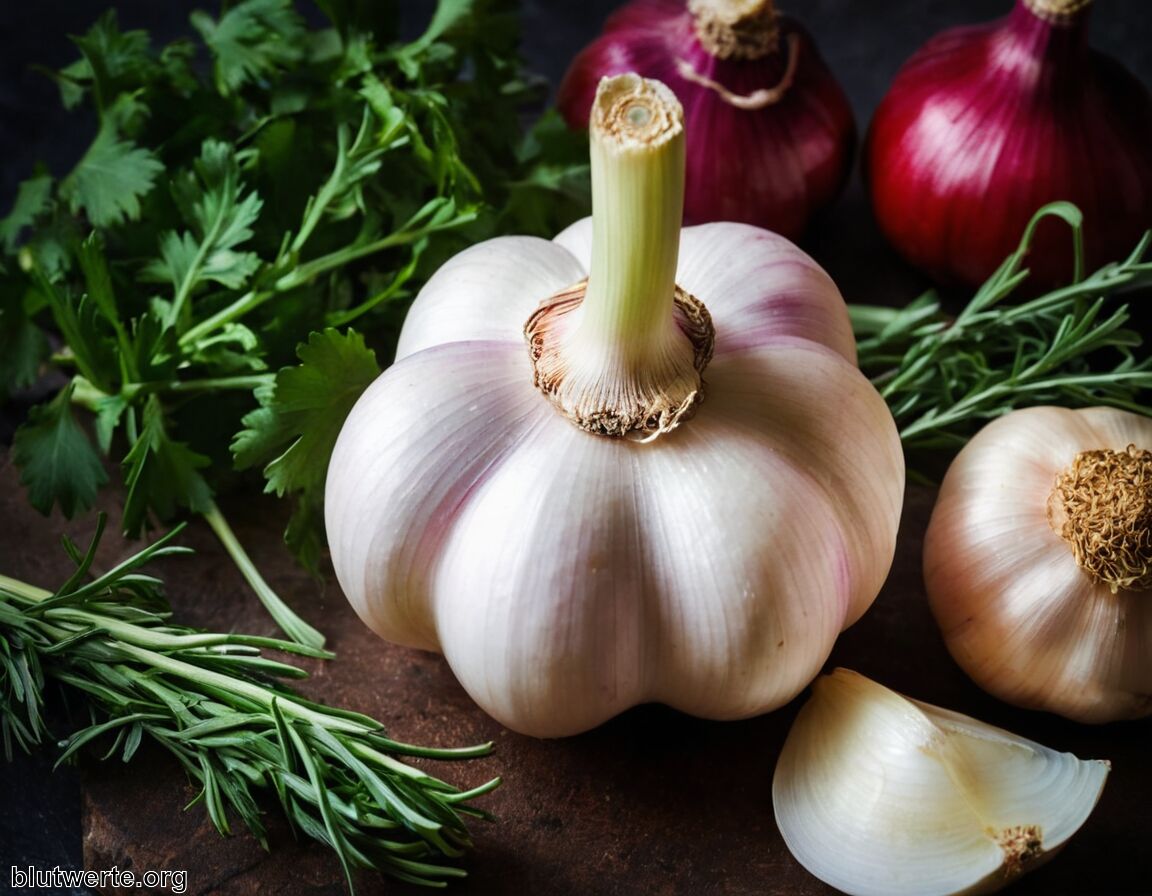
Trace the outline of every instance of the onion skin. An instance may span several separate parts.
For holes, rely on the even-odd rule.
[[[864,165],[876,218],[887,239],[913,265],[943,283],[975,286],[987,279],[1018,244],[1029,218],[1046,202],[1066,199],[1084,211],[1086,263],[1092,269],[1127,255],[1152,222],[1152,96],[1136,78],[1114,60],[1087,46],[1088,5],[1060,22],[1044,21],[1019,0],[1009,16],[990,23],[947,30],[928,42],[901,69],[873,118],[866,143]],[[1073,274],[1073,253],[1067,231],[1052,220],[1041,224],[1028,262],[1037,287],[1067,283]]]
[[[1152,592],[1121,588],[1116,593],[1078,567],[1071,549],[1049,523],[1049,498],[1058,476],[1070,466],[1079,452],[1103,449],[1123,452],[1128,445],[1152,449],[1152,418],[1111,408],[1068,409],[1055,407],[1035,407],[1012,412],[988,424],[962,450],[946,473],[924,540],[924,578],[930,605],[952,656],[976,684],[994,696],[1013,705],[1052,712],[1083,723],[1101,723],[1152,715]]]
[[[855,123],[848,99],[820,55],[810,35],[795,21],[781,14],[777,19],[780,30],[779,50],[757,60],[722,60],[709,53],[696,38],[693,18],[681,0],[634,0],[607,19],[602,35],[576,56],[559,87],[557,106],[572,129],[585,128],[599,78],[631,71],[665,82],[684,104],[687,134],[686,224],[726,221],[750,223],[795,239],[803,233],[815,212],[829,205],[840,194],[850,170],[856,139]],[[790,40],[796,40],[797,64],[792,86],[779,101],[755,111],[736,108],[710,89],[680,76],[676,60],[684,59],[699,73],[741,96],[778,84],[786,71]]]

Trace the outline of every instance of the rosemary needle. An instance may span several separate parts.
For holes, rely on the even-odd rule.
[[[388,739],[379,723],[364,715],[308,701],[292,693],[280,680],[307,677],[301,668],[260,655],[263,648],[310,657],[331,657],[326,651],[283,640],[239,634],[215,634],[171,624],[160,581],[139,569],[153,559],[191,552],[172,543],[177,529],[99,577],[88,578],[104,525],[101,516],[94,539],[84,553],[66,539],[65,546],[78,569],[54,594],[0,575],[0,736],[9,759],[15,745],[27,751],[51,738],[40,710],[49,680],[82,692],[92,710],[92,722],[66,739],[61,763],[96,739],[111,739],[106,755],[130,760],[146,736],[172,754],[201,789],[197,798],[220,833],[230,834],[230,818],[237,815],[267,849],[258,795],[274,794],[293,829],[334,849],[352,889],[352,869],[370,868],[409,882],[439,887],[465,873],[454,863],[471,845],[464,817],[488,818],[470,801],[498,786],[499,778],[464,792],[400,760],[402,756],[463,760],[488,754],[491,743],[460,749],[423,748]]]
[[[860,365],[889,404],[907,450],[957,450],[984,423],[1017,407],[1051,404],[1073,407],[1108,405],[1152,416],[1152,354],[1141,352],[1142,334],[1125,326],[1130,318],[1129,306],[1115,302],[1120,292],[1152,285],[1152,260],[1147,260],[1152,234],[1146,234],[1128,257],[1082,277],[1082,215],[1072,204],[1058,201],[1039,210],[1027,228],[1020,245],[954,318],[945,315],[936,292],[929,291],[902,309],[850,305]],[[1072,229],[1076,273],[1071,284],[1035,297],[1016,298],[1029,275],[1025,265],[1037,223],[1049,215],[1063,218]]]

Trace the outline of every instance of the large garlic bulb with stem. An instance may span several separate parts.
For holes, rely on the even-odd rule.
[[[1108,762],[1081,760],[955,712],[909,699],[856,673],[841,668],[815,681],[811,700],[800,711],[781,752],[773,781],[773,800],[777,823],[787,846],[799,862],[816,877],[852,896],[970,896],[994,892],[1051,857],[1085,822],[1099,799],[1109,770]]]
[[[624,75],[602,82],[593,114],[591,148],[594,218],[571,227],[553,241],[511,236],[473,246],[444,265],[416,298],[401,335],[397,362],[362,395],[340,434],[328,472],[325,515],[335,572],[349,600],[368,625],[390,641],[443,652],[459,681],[484,709],[511,729],[543,737],[579,733],[640,702],[663,702],[700,716],[722,719],[749,717],[785,704],[818,673],[839,633],[870,607],[891,565],[903,493],[903,456],[891,413],[859,369],[845,303],[831,280],[805,253],[775,234],[747,225],[720,223],[681,230],[685,165],[682,109],[663,84]]]
[[[1078,721],[1095,723],[1152,715],[1152,418],[1119,409],[1039,407],[1015,411],[987,425],[961,450],[945,476],[925,538],[924,573],[929,601],[953,657],[975,682],[994,696],[1019,706],[1050,711]]]

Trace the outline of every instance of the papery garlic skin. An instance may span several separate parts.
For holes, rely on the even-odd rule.
[[[1050,497],[1058,476],[1070,467],[1079,452],[1100,449],[1152,448],[1152,418],[1110,408],[1071,409],[1042,407],[1015,411],[987,425],[961,450],[944,479],[925,539],[924,574],[930,604],[954,659],[978,685],[1002,700],[1027,708],[1047,710],[1081,722],[1099,723],[1152,715],[1152,592],[1122,588],[1114,594],[1108,583],[1097,581],[1078,566],[1068,543],[1054,530],[1050,518]]]
[[[591,224],[584,220],[551,241],[505,237],[472,247],[442,267],[421,292],[404,326],[396,364],[365,392],[345,424],[330,464],[326,502],[327,531],[337,578],[367,625],[392,642],[443,652],[461,683],[484,709],[510,728],[539,736],[562,736],[585,730],[638,703],[658,701],[707,718],[730,719],[756,715],[790,701],[818,672],[838,635],[870,606],[890,568],[903,493],[903,461],[898,435],[884,402],[854,365],[854,346],[844,304],[831,280],[809,257],[784,239],[745,224],[704,225],[683,230],[677,282],[707,304],[716,326],[715,354],[706,372],[706,397],[689,423],[650,444],[593,436],[572,426],[535,390],[520,327],[540,300],[586,276]]]
[[[602,81],[592,122],[590,150],[594,215],[550,241],[507,237],[477,245],[446,263],[418,295],[402,331],[397,362],[363,394],[344,425],[330,462],[325,512],[334,568],[347,597],[367,624],[388,640],[443,652],[460,682],[484,709],[511,729],[542,737],[579,733],[638,703],[656,700],[708,718],[741,718],[787,703],[818,671],[839,632],[867,610],[891,566],[903,493],[904,464],[896,427],[884,401],[858,369],[846,306],[828,276],[791,242],[751,226],[723,224],[680,230],[684,176],[683,110],[667,86],[629,74]]]
[[[992,893],[1048,859],[1082,826],[1098,801],[1109,770],[1107,762],[1081,760],[954,712],[906,698],[854,672],[840,669],[814,682],[812,699],[801,709],[781,752],[773,780],[773,800],[777,823],[789,850],[804,867],[821,880],[853,896],[943,896]]]

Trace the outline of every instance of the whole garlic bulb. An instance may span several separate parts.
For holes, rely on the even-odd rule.
[[[365,392],[347,420],[332,456],[326,489],[326,523],[335,571],[348,599],[369,626],[392,642],[443,652],[460,682],[485,710],[512,729],[541,737],[585,731],[638,702],[663,702],[699,716],[722,719],[752,716],[788,702],[817,674],[839,632],[868,609],[890,569],[903,494],[903,457],[891,413],[858,368],[847,310],[835,285],[808,256],[781,237],[751,226],[721,223],[680,230],[684,172],[683,126],[680,105],[663,85],[628,74],[602,82],[592,129],[594,220],[577,223],[552,241],[512,236],[476,245],[445,264],[419,294],[404,326],[396,363]]]
[[[1095,723],[1152,715],[1152,418],[1117,409],[1037,407],[1015,411],[987,425],[960,452],[946,474],[925,538],[924,575],[930,603],[953,657],[975,682],[994,696],[1019,706],[1050,711],[1078,721]]]
[[[800,710],[781,751],[773,781],[773,802],[778,827],[792,855],[817,878],[853,896],[971,896],[994,892],[1047,860],[1083,825],[1098,801],[1110,768],[1106,761],[1082,761],[966,716],[907,698],[849,670],[838,669],[814,682],[812,699]]]

